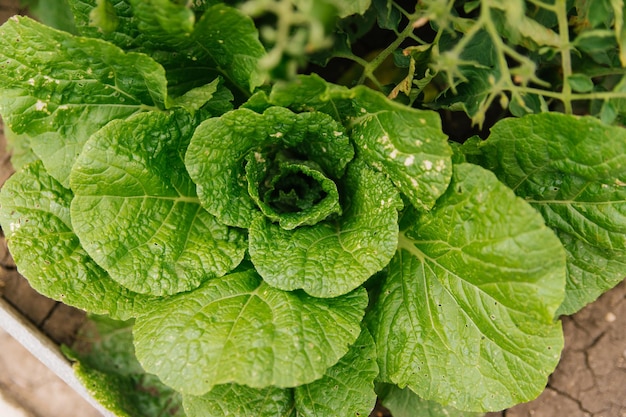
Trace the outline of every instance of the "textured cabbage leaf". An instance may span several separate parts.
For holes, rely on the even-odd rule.
[[[514,190],[517,195],[525,199],[541,212],[547,224],[555,230],[567,250],[568,274],[565,300],[558,313],[571,315],[620,282],[626,275],[626,131],[622,127],[608,126],[591,117],[579,117],[550,113],[503,120],[494,126],[488,139],[478,145],[484,156],[485,166],[495,172],[498,178]]]
[[[182,407],[182,399],[179,393],[166,386],[155,376],[145,373],[135,357],[132,339],[132,321],[114,321],[105,316],[91,316],[80,329],[76,340],[71,349],[64,348],[65,354],[74,362],[73,367],[77,377],[97,401],[119,417],[160,417],[165,415],[175,417],[185,417]]]
[[[79,32],[85,36],[105,39],[125,49],[140,51],[152,57],[165,67],[170,87],[170,94],[177,95],[193,87],[205,84],[220,74],[246,96],[265,81],[258,65],[258,60],[266,54],[258,36],[258,32],[252,20],[237,9],[223,4],[206,6],[205,2],[172,2],[168,0],[111,0],[115,15],[104,24],[115,28],[110,32],[94,26],[91,17],[97,6],[96,0],[70,0],[75,16]]]
[[[134,49],[137,47],[136,40],[140,35],[133,13],[132,7],[129,0],[68,0],[73,15],[76,28],[80,35],[87,37],[102,39],[112,43],[125,50]]]
[[[479,417],[484,415],[484,413],[477,413],[457,410],[453,408],[443,406],[437,402],[424,400],[408,388],[401,389],[393,384],[377,384],[376,391],[383,406],[390,411],[394,417]]]
[[[216,386],[208,393],[201,396],[183,395],[183,406],[187,417],[217,417],[240,416],[269,417],[296,417],[293,398],[293,390],[274,387],[259,389],[237,384],[224,384]]]
[[[150,313],[137,319],[134,330],[136,354],[145,370],[158,376],[167,384],[184,394],[204,395],[217,385],[229,383],[243,384],[255,388],[265,388],[271,386],[287,388],[311,382],[322,377],[327,369],[339,361],[360,334],[360,324],[369,298],[363,289],[335,299],[315,299],[301,292],[284,292],[270,287],[253,271],[244,271],[211,280],[195,291],[181,294],[155,304]]]
[[[257,389],[237,384],[227,384],[215,386],[209,393],[202,396],[185,395],[182,399],[187,417],[216,417],[239,416],[282,417],[294,416],[307,417],[368,416],[377,401],[373,382],[378,374],[375,345],[370,332],[364,329],[359,337],[337,364],[328,369],[323,377],[309,384],[302,385],[292,389],[283,389],[275,387]]]
[[[322,169],[314,162],[290,158],[284,153],[277,154],[273,159],[270,155],[256,154],[247,154],[245,169],[249,195],[267,218],[279,223],[281,228],[291,230],[302,225],[314,225],[332,214],[340,213],[339,194],[336,183],[326,176]]]
[[[332,297],[347,293],[362,284],[371,276],[385,267],[396,251],[398,239],[398,212],[402,207],[402,202],[396,189],[384,175],[373,170],[364,164],[357,161],[349,165],[340,187],[345,192],[344,213],[340,218],[327,220],[310,227],[303,227],[292,230],[286,230],[262,217],[258,217],[249,228],[249,252],[256,269],[268,284],[284,290],[304,289],[308,294],[318,297]]]
[[[291,206],[282,209],[273,199],[284,201],[279,192],[289,193],[294,187],[291,175],[283,174],[281,167],[285,161],[307,161],[315,163],[319,168],[319,173],[330,179],[339,178],[355,153],[341,125],[325,114],[316,112],[296,114],[282,107],[270,107],[262,114],[244,108],[227,113],[221,117],[206,120],[196,129],[188,149],[185,161],[187,169],[197,186],[198,195],[204,207],[224,224],[245,228],[249,227],[255,217],[262,213],[258,203],[260,197],[276,213],[284,215],[286,224],[280,224],[292,228],[300,222],[293,219],[295,213],[306,217],[306,224],[310,223],[309,213],[317,219],[318,209],[313,207],[308,214],[305,207]],[[321,185],[318,179],[300,170],[299,178],[305,182],[295,189],[301,197],[306,197],[313,188]],[[271,184],[271,191],[261,192],[257,187],[266,183]],[[268,176],[264,181],[256,177],[266,172]],[[248,170],[252,177],[247,179],[246,165],[253,164]],[[325,204],[321,197],[315,205]],[[255,188],[250,194],[249,186]]]
[[[376,394],[374,390],[374,380],[378,375],[378,367],[376,361],[376,347],[369,331],[365,328],[355,343],[351,346],[349,351],[337,364],[330,368],[322,378],[309,384],[300,386],[295,388],[295,405],[298,412],[298,416],[307,417],[364,416],[369,415],[376,402]]]
[[[72,228],[70,218],[70,205],[73,195],[70,190],[65,188],[48,174],[40,161],[35,161],[14,174],[4,185],[0,193],[0,223],[7,238],[8,245],[19,271],[39,293],[72,306],[100,314],[108,314],[115,318],[125,319],[139,314],[148,301],[152,301],[153,297],[137,294],[123,287],[109,277],[89,256],[82,247]]]
[[[287,107],[297,112],[310,111],[319,111],[328,114],[336,120],[342,122],[353,116],[354,111],[351,99],[354,98],[354,90],[350,90],[345,87],[329,83],[319,76],[315,74],[309,75],[299,75],[294,81],[279,81],[275,83],[268,98],[270,103],[279,106]]]
[[[195,15],[193,10],[185,4],[178,3],[174,3],[169,0],[129,0],[132,7],[133,17],[137,28],[142,35],[141,40],[143,45],[151,45],[163,47],[165,45],[174,48],[181,48],[188,44],[194,29],[196,21]]]
[[[77,37],[42,25],[26,17],[14,17],[0,27],[0,111],[6,124],[17,134],[26,134],[30,137],[33,150],[42,160],[48,172],[64,186],[68,187],[70,170],[88,137],[113,119],[126,118],[133,114],[147,109],[164,108],[167,95],[167,84],[163,68],[148,56],[136,53],[126,53],[115,46],[101,40]]]
[[[329,83],[317,75],[301,76],[291,82],[278,82],[273,88],[268,99],[270,103],[290,108],[295,111],[319,111],[327,114],[351,128],[350,136],[357,148],[357,153],[373,167],[389,176],[394,183],[416,208],[429,210],[447,187],[450,180],[452,165],[451,161],[452,151],[442,130],[440,117],[436,112],[413,109],[387,99],[384,95],[362,86],[351,89]]]
[[[475,165],[461,164],[456,166],[450,186],[431,211],[418,216],[406,212],[400,223],[399,250],[387,268],[387,276],[368,322],[377,343],[382,381],[395,383],[403,389],[406,385],[425,400],[432,400],[461,410],[476,411],[498,410],[535,398],[544,388],[549,374],[556,366],[563,343],[561,327],[554,320],[555,311],[563,300],[566,270],[564,250],[556,236],[544,223],[540,214],[497,180],[493,174]]]
[[[168,114],[156,112],[141,113],[128,119],[112,122],[92,136],[77,160],[71,174],[71,187],[75,194],[71,207],[72,224],[85,249],[99,265],[109,272],[112,278],[133,291],[156,295],[171,294],[196,288],[206,279],[223,275],[237,266],[242,259],[247,244],[242,232],[223,225],[202,208],[195,192],[195,186],[184,168],[183,157],[194,127],[193,119],[182,110]]]
[[[357,87],[353,101],[356,112],[355,118],[351,120],[352,131],[351,136],[356,145],[359,155],[375,168],[386,173],[400,190],[417,209],[430,210],[439,196],[446,190],[452,173],[451,150],[447,142],[447,137],[441,129],[441,121],[438,113],[413,109],[389,100],[381,94],[364,87]]]

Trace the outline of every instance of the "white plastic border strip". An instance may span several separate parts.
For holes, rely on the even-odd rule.
[[[107,410],[92,397],[75,375],[70,363],[62,354],[59,347],[47,337],[8,303],[0,297],[0,326],[15,339],[20,343],[38,359],[81,396],[105,417],[115,417],[114,414]]]

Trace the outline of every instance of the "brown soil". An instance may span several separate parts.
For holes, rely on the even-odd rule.
[[[532,402],[518,406],[500,413],[489,413],[488,417],[626,417],[626,281],[622,283],[573,316],[563,318],[563,325],[565,336],[565,346],[559,366],[553,374],[546,389],[539,398]]]

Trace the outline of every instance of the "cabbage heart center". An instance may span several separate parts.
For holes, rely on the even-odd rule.
[[[333,180],[326,175],[317,163],[310,161],[305,161],[281,152],[271,154],[253,151],[246,158],[247,163],[245,168],[249,194],[264,215],[285,229],[290,230],[302,225],[313,225],[325,219],[332,214],[341,214],[337,187]]]

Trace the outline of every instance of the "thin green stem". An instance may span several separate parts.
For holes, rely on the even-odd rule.
[[[542,1],[536,0],[526,0],[530,3],[534,5],[549,11],[552,11],[556,13],[558,12],[558,5],[556,4],[549,4]]]
[[[413,19],[410,19],[406,27],[399,33],[397,38],[372,60],[367,63],[364,67],[363,72],[357,84],[363,84],[366,79],[370,79],[376,83],[376,78],[374,75],[374,71],[401,45],[404,40],[410,36],[414,29],[414,24],[416,19],[413,15]]]
[[[569,26],[567,12],[567,0],[556,0],[555,5],[555,12],[557,16],[559,32],[561,59],[562,72],[563,78],[562,95],[561,99],[564,105],[564,112],[567,114],[573,114],[572,103],[572,91],[568,80],[572,73],[572,67],[570,51],[571,49],[569,35]]]
[[[570,103],[574,101],[591,100],[601,100],[622,99],[626,99],[626,92],[613,92],[610,91],[606,92],[576,93],[570,94],[568,99]],[[534,94],[559,100],[565,102],[562,92],[546,90],[529,87],[521,87],[515,86],[506,90],[511,91],[515,91],[521,94]]]

